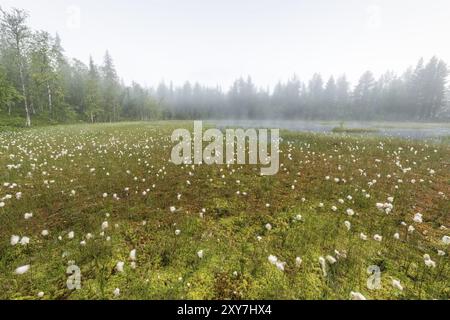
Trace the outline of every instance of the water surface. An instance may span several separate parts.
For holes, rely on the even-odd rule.
[[[350,121],[342,123],[345,128],[358,128],[376,130],[376,131],[364,134],[371,135],[375,135],[413,139],[438,139],[450,136],[450,123],[415,123],[393,122],[364,122]],[[222,129],[227,127],[248,128],[275,128],[299,132],[331,133],[333,129],[340,126],[341,122],[327,121],[314,121],[292,120],[208,120],[207,123],[212,124]]]

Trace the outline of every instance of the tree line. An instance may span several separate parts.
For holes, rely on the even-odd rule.
[[[434,57],[427,62],[420,59],[415,67],[409,67],[400,77],[390,70],[377,79],[370,70],[364,73],[353,89],[344,74],[336,79],[332,76],[325,82],[320,74],[316,74],[305,84],[296,76],[283,83],[277,83],[273,90],[257,88],[250,77],[237,79],[227,93],[223,93],[220,88],[203,87],[198,84],[192,85],[188,82],[181,87],[173,88],[173,85],[161,83],[153,95],[163,102],[162,114],[166,118],[181,119],[212,118],[288,119],[353,120],[419,121],[450,121],[450,91],[446,84],[448,69],[444,61]]]
[[[76,59],[70,59],[66,57],[58,35],[54,36],[45,31],[31,31],[26,22],[29,15],[23,10],[14,8],[8,11],[0,9],[0,33],[1,37],[0,58],[0,102],[1,112],[11,116],[19,116],[24,117],[26,126],[31,125],[31,118],[36,117],[44,118],[57,122],[67,122],[77,120],[96,122],[110,122],[122,120],[145,120],[157,118],[157,102],[150,94],[150,90],[143,87],[136,83],[129,86],[124,85],[117,74],[111,55],[106,51],[103,62],[99,67],[90,57],[89,66]]]
[[[102,64],[98,65],[90,58],[88,66],[79,60],[66,57],[60,38],[45,31],[33,31],[27,24],[28,15],[26,11],[14,8],[7,10],[0,9],[0,119],[11,117],[22,117],[26,126],[30,126],[33,119],[45,119],[54,123],[79,121],[92,122],[113,122],[127,120],[222,118],[287,119],[382,120],[450,121],[450,93],[446,83],[449,71],[445,62],[435,57],[427,61],[420,59],[416,66],[408,68],[401,76],[389,71],[377,79],[369,70],[362,75],[357,85],[353,88],[345,76],[331,77],[325,81],[320,74],[316,74],[306,83],[295,76],[285,82],[280,82],[272,89],[258,88],[250,77],[237,79],[227,92],[218,87],[210,87],[188,82],[181,86],[161,82],[156,88],[146,88],[134,82],[130,85],[125,85],[117,73],[111,55],[106,51]]]

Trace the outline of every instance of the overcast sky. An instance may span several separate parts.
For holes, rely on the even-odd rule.
[[[262,87],[271,86],[280,80],[285,80],[295,73],[303,80],[308,80],[315,71],[320,72],[325,77],[345,73],[352,82],[356,81],[362,72],[369,69],[377,75],[387,70],[402,71],[422,56],[426,58],[436,55],[450,63],[450,0],[307,0],[75,0],[1,0],[2,7],[7,8],[12,6],[25,9],[30,13],[30,25],[35,29],[41,29],[60,34],[67,55],[87,62],[90,54],[100,63],[107,48],[112,55],[119,74],[127,84],[134,80],[145,85],[154,85],[163,80],[180,84],[187,80],[213,85],[219,84],[225,89],[239,76],[251,75],[255,83]]]

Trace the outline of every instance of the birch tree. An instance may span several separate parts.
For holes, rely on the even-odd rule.
[[[31,119],[28,101],[28,89],[26,77],[27,70],[26,63],[26,52],[30,35],[30,31],[26,23],[28,15],[24,10],[13,8],[8,12],[0,8],[1,17],[0,18],[0,23],[2,34],[5,40],[6,44],[12,48],[14,52],[16,65],[19,72],[20,82],[26,118],[26,126],[31,126]]]

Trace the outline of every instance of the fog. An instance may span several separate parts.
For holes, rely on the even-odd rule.
[[[445,41],[449,27],[450,3],[446,1],[308,1],[149,1],[77,1],[39,2],[28,0],[3,0],[0,58],[0,79],[3,85],[0,107],[6,114],[21,117],[42,116],[58,122],[79,120],[93,122],[159,119],[264,119],[409,121],[446,122],[450,119],[448,72],[446,62],[450,57],[450,47]],[[14,21],[24,28],[18,43],[11,25]],[[24,10],[14,12],[12,6]]]

